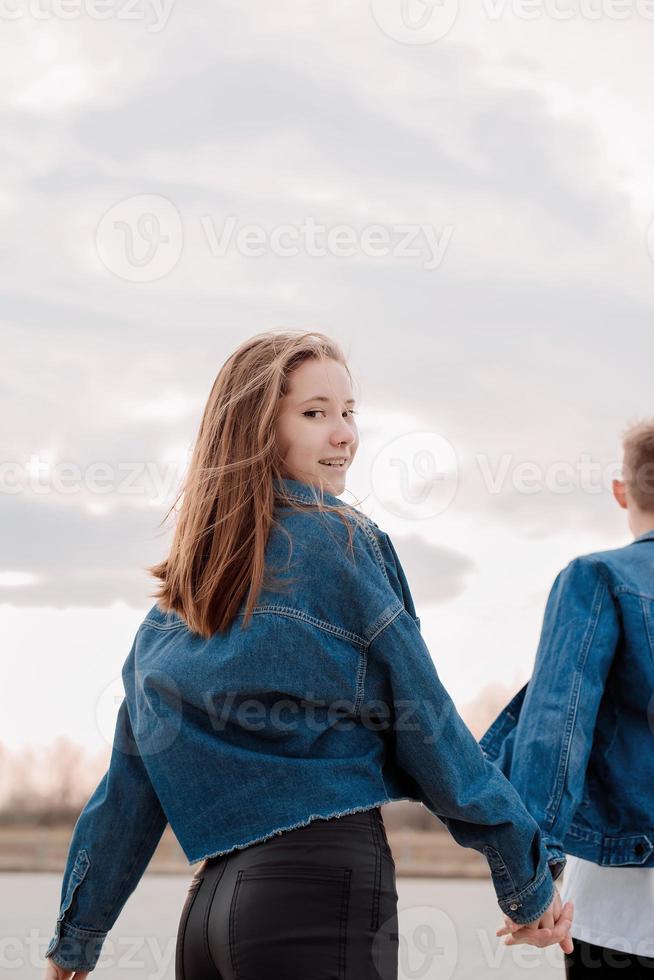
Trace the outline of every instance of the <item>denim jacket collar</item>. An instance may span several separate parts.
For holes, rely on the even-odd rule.
[[[314,503],[316,496],[324,501],[327,505],[345,506],[345,502],[332,493],[326,490],[321,491],[319,487],[313,485],[299,480],[288,478],[273,478],[273,484],[275,488],[283,487],[288,495],[301,502]]]
[[[652,529],[637,537],[636,537],[632,543],[637,543],[642,541],[654,539],[654,529]]]

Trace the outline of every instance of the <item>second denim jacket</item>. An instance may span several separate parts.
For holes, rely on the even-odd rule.
[[[498,768],[486,759],[443,686],[422,635],[407,580],[389,536],[367,518],[354,531],[355,562],[346,552],[347,532],[338,515],[285,507],[276,508],[276,517],[293,542],[290,556],[287,536],[274,526],[266,547],[266,564],[282,570],[290,558],[291,579],[284,593],[262,590],[249,627],[243,630],[241,612],[226,631],[206,639],[190,632],[182,618],[153,606],[142,621],[122,671],[125,696],[120,706],[110,767],[76,821],[64,874],[59,915],[47,955],[67,969],[94,969],[107,933],[143,874],[168,821],[190,864],[246,846],[310,822],[376,807],[394,800],[417,800],[442,820],[458,842],[486,856],[500,907],[520,924],[539,918],[554,897],[553,877],[538,826]],[[300,481],[285,480],[286,489],[299,504],[312,503],[313,491]],[[324,492],[327,504],[346,506],[336,496]]]
[[[511,781],[541,828],[551,861],[566,853],[606,866],[654,867],[654,531],[650,531],[624,547],[582,556],[573,560],[556,578],[547,601],[533,675],[499,715],[479,743],[489,760],[494,761]]]

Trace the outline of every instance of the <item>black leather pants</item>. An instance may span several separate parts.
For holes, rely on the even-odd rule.
[[[362,812],[314,822],[225,855],[205,860],[192,879],[180,919],[176,950],[176,980],[397,980],[398,947],[397,896],[394,865],[379,807]]]

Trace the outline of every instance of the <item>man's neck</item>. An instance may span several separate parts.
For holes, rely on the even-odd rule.
[[[638,538],[647,533],[654,532],[654,515],[650,514],[645,514],[641,515],[638,515],[638,518],[634,518],[631,523],[631,528],[634,538]]]

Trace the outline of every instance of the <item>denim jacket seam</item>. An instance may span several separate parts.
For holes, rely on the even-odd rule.
[[[100,930],[90,926],[74,925],[66,920],[64,916],[64,919],[59,920],[60,926],[60,939],[66,938],[66,935],[61,936],[62,931],[66,934],[73,936],[75,938],[86,938],[105,937],[109,934],[107,930]]]
[[[373,549],[376,561],[390,585],[390,581],[382,553],[375,535],[371,528],[366,525],[363,528],[364,532],[368,538]]]
[[[601,832],[593,830],[588,830],[578,827],[572,822],[566,833],[566,836],[577,840],[588,841],[596,845],[601,846],[603,840],[605,835]]]
[[[654,601],[654,595],[643,592],[627,585],[617,585],[612,589],[616,594],[625,595],[629,595],[639,599],[645,599],[650,601]]]
[[[610,594],[615,596],[620,595],[627,595],[637,598],[654,601],[654,593],[648,593],[622,581],[615,583],[608,573],[606,565],[602,562],[590,556],[585,556],[589,563],[597,570],[598,574],[604,581]],[[617,571],[612,569],[614,576],[617,575]]]
[[[402,608],[394,610],[392,606],[385,610],[377,624],[373,624],[373,633],[363,653],[359,667],[360,667],[357,679],[357,694],[355,702],[355,717],[360,717],[361,705],[365,696],[365,683],[367,672],[369,649],[373,642],[388,625],[396,619],[398,615],[402,612]]]
[[[491,873],[505,874],[509,882],[510,882],[511,890],[505,897],[512,897],[517,894],[517,887],[508,867],[499,850],[495,847],[491,845],[485,845],[483,849],[484,853],[492,852],[496,857],[501,867],[493,869],[491,864]]]
[[[645,605],[643,601],[643,597],[640,597],[640,609],[643,620],[645,632],[648,641],[650,656],[654,663],[654,638],[650,626],[650,622]]]
[[[355,718],[358,719],[365,692],[365,677],[367,669],[367,651],[370,644],[357,634],[332,624],[327,623],[301,611],[296,610],[291,607],[272,605],[254,607],[253,613],[270,613],[284,615],[304,621],[334,635],[347,640],[359,647],[359,659],[355,684],[354,704],[353,709]]]
[[[269,604],[264,606],[255,606],[253,609],[253,614],[265,613],[271,613],[290,617],[291,618],[299,619],[307,623],[339,637],[350,641],[365,649],[368,644],[364,638],[353,632],[329,623],[295,608],[287,606]]]
[[[575,671],[575,683],[572,691],[554,789],[551,797],[545,809],[546,829],[551,832],[559,814],[568,769],[572,736],[577,718],[583,674],[599,621],[605,591],[607,587],[606,579],[600,574],[593,599],[592,611],[587,625],[581,652]]]
[[[65,921],[65,918],[72,904],[78,890],[85,878],[91,865],[88,853],[85,848],[81,847],[78,851],[72,868],[65,883],[65,890],[60,905],[57,917],[57,923],[59,924]]]
[[[406,609],[398,598],[399,607],[395,608],[391,606],[386,609],[380,618],[381,622],[372,625],[373,632],[368,641],[367,647],[370,647],[380,634]]]
[[[315,507],[315,502],[314,500],[297,493],[291,490],[287,487],[284,492],[286,498],[291,498],[295,503],[306,504]],[[341,501],[342,505],[345,503]]]
[[[355,698],[353,711],[356,719],[360,719],[360,712],[365,693],[365,681],[366,677],[368,660],[367,649],[360,651],[359,662],[357,668]]]
[[[148,626],[163,632],[168,632],[173,630],[182,629],[187,627],[185,622],[178,623],[174,623],[166,625],[156,622],[150,619],[145,618],[140,626]]]

